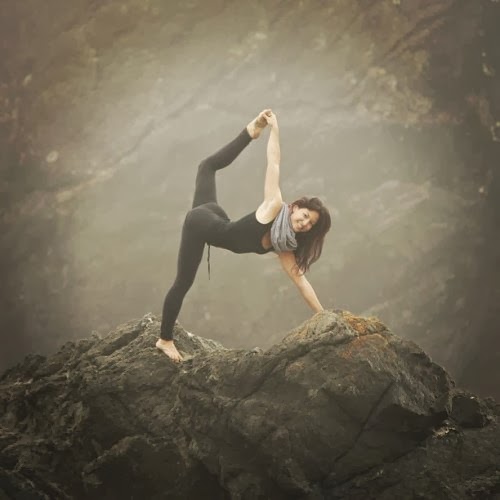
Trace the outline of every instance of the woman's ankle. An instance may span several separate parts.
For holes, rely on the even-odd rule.
[[[164,339],[160,337],[159,340],[160,343],[173,343],[173,339]]]

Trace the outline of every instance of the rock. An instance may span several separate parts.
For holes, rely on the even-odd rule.
[[[464,427],[481,427],[485,426],[491,417],[487,408],[483,401],[479,398],[467,391],[456,391],[452,399],[452,410],[451,415],[454,420]]]
[[[377,318],[361,318],[344,311],[325,311],[314,316],[267,350],[227,349],[215,341],[188,334],[179,323],[175,328],[177,346],[189,359],[178,366],[153,347],[161,324],[152,314],[119,326],[106,336],[66,344],[56,355],[46,358],[30,358],[5,373],[0,380],[0,498],[239,498],[306,499],[391,498],[436,498],[436,491],[448,498],[466,498],[468,494],[489,494],[500,489],[500,477],[493,472],[500,459],[499,407],[456,388],[448,374],[413,343],[394,335]]]

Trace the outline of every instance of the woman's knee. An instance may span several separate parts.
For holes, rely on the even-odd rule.
[[[171,295],[182,301],[184,297],[188,292],[194,283],[196,272],[192,273],[186,273],[187,275],[182,276],[178,276],[174,283],[170,289]]]
[[[174,296],[174,297],[182,299],[189,289],[189,284],[178,279],[177,279],[171,287],[170,291],[170,295]]]
[[[206,171],[212,172],[215,171],[215,163],[213,157],[210,156],[201,161],[198,167],[198,174],[202,173]]]

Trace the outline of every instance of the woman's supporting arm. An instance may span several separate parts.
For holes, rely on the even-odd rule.
[[[292,252],[282,252],[278,254],[282,267],[295,284],[296,285],[305,301],[314,312],[318,312],[324,310],[312,286],[304,275],[297,266],[294,253]]]

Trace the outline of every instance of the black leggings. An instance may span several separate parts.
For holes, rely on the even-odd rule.
[[[229,165],[252,140],[246,128],[234,139],[214,154],[203,160],[199,165],[196,180],[194,198],[192,208],[200,207],[195,211],[191,210],[187,215],[183,225],[177,267],[177,274],[174,282],[167,294],[164,301],[160,334],[161,338],[165,340],[172,340],[174,325],[181,308],[184,297],[194,282],[195,276],[203,255],[204,245],[209,239],[210,220],[216,217],[227,217],[221,209],[218,215],[208,208],[199,206],[208,203],[217,203],[215,176],[216,171]]]

